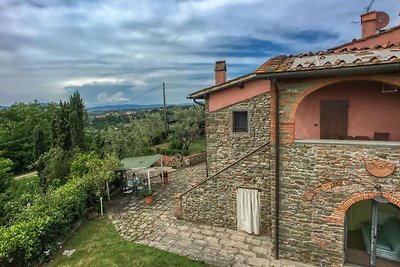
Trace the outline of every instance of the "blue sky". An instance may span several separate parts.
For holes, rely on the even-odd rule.
[[[282,54],[294,54],[303,52],[324,50],[360,36],[360,27],[359,18],[370,0],[287,0],[283,1],[261,0],[167,0],[159,1],[133,0],[0,0],[0,105],[8,105],[15,102],[29,102],[36,99],[42,102],[65,100],[75,90],[79,90],[88,106],[121,103],[152,104],[162,102],[162,82],[167,82],[167,103],[187,102],[186,97],[190,92],[213,84],[213,68],[215,60],[227,60],[228,79],[253,71],[270,57]],[[379,0],[373,5],[373,9],[388,12],[391,18],[389,27],[399,25],[400,0]]]

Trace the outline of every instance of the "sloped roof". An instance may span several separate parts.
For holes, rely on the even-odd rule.
[[[144,156],[138,157],[132,157],[124,158],[121,162],[124,166],[120,169],[122,170],[134,169],[143,168],[148,168],[152,166],[157,161],[162,158],[162,155],[157,154],[157,155]]]
[[[341,45],[334,47],[328,50],[336,50],[342,51],[342,49],[346,49],[350,47],[350,49],[352,49],[359,44],[372,39],[389,34],[398,30],[400,35],[400,25],[399,25],[397,26],[396,26],[373,35],[358,39],[354,39],[350,42],[345,43]],[[362,47],[365,49],[370,49],[379,48],[379,46],[384,47],[391,45],[396,45],[396,46],[400,45],[400,42],[395,43],[397,42],[392,43],[388,42],[390,43],[381,43],[378,45],[372,47],[366,46]]]
[[[387,48],[370,49],[336,52],[331,51],[323,52],[302,54],[294,56],[288,56],[284,58],[280,56],[272,59],[263,64],[257,69],[256,73],[287,72],[303,70],[310,70],[325,69],[357,66],[364,65],[370,65],[400,62],[400,47],[393,45]]]
[[[195,92],[187,96],[192,99],[201,98],[207,95],[228,88],[232,87],[251,80],[268,78],[265,76],[270,74],[271,78],[274,74],[286,73],[305,72],[309,73],[314,71],[367,66],[389,64],[396,64],[400,65],[400,45],[396,45],[392,44],[387,46],[378,46],[373,49],[354,49],[351,51],[344,50],[336,53],[332,50],[326,51],[322,51],[315,53],[310,52],[304,54],[284,56],[278,56],[270,59],[263,64],[254,72],[228,81],[222,84],[215,86],[211,86]]]

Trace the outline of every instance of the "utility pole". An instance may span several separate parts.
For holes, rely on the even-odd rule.
[[[166,89],[165,82],[163,82],[163,99],[164,113],[164,117],[165,125],[166,135],[168,136],[169,129],[168,128],[167,114],[166,105]]]

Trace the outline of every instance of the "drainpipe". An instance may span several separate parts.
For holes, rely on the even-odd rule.
[[[280,133],[279,127],[280,123],[280,115],[279,111],[280,107],[279,100],[280,96],[278,87],[276,84],[276,77],[272,81],[272,87],[275,92],[275,108],[276,112],[275,117],[275,259],[279,260],[279,250],[280,228],[279,222],[280,212],[280,156],[280,149],[279,145]]]
[[[205,137],[205,141],[206,155],[206,177],[208,178],[209,174],[208,176],[208,165],[207,148],[207,141],[206,130],[206,126],[204,130]],[[206,113],[205,115],[206,110],[205,103],[198,102],[197,99],[193,99],[194,103],[202,106],[203,107],[204,115],[204,123],[205,121]]]

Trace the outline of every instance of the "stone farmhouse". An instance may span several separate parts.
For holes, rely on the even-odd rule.
[[[215,62],[215,85],[190,94],[189,99],[205,99],[206,144],[208,177],[199,181],[188,190],[176,196],[176,215],[180,218],[269,236],[274,244],[275,257],[323,266],[342,266],[347,263],[363,266],[400,266],[400,26],[381,31],[383,21],[388,19],[384,12],[369,12],[361,16],[362,28],[362,38],[322,52],[288,56],[278,56],[267,61],[252,73],[226,81],[226,66],[224,61]]]

